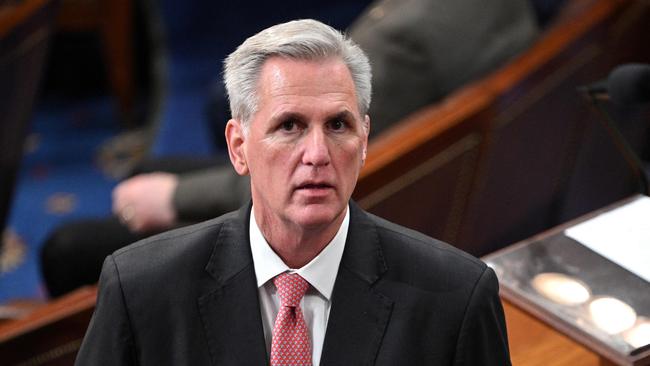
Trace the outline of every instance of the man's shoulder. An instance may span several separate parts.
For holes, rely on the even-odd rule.
[[[441,257],[447,260],[458,262],[465,265],[484,269],[485,263],[473,256],[447,243],[429,236],[422,233],[405,227],[369,213],[366,213],[375,224],[380,238],[385,245],[404,249],[408,248],[411,254],[420,254],[426,256],[431,255],[437,257]]]
[[[229,222],[235,218],[237,212],[230,212],[219,217],[191,225],[169,230],[146,238],[133,243],[114,252],[115,257],[129,256],[136,255],[141,252],[153,251],[170,248],[184,249],[188,247],[180,248],[176,243],[180,242],[193,243],[198,240],[200,241],[211,233],[218,233],[222,225]]]
[[[440,283],[441,280],[458,285],[473,287],[486,270],[487,266],[483,261],[449,244],[421,233],[386,220],[367,212],[368,217],[375,225],[381,249],[390,274],[402,278],[410,278],[426,286]]]
[[[112,257],[121,274],[127,275],[140,276],[147,274],[173,271],[178,268],[198,268],[203,269],[211,255],[224,227],[231,227],[238,224],[237,216],[239,212],[235,211],[204,222],[168,231],[146,238],[120,249],[113,253]]]

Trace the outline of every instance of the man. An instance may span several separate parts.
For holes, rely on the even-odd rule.
[[[351,41],[328,26],[310,19],[273,26],[248,39],[226,60],[225,79],[233,115],[225,130],[230,159],[237,173],[250,176],[252,204],[219,218],[152,237],[117,251],[106,259],[101,278],[97,307],[77,359],[77,365],[405,365],[509,365],[506,330],[495,273],[482,262],[450,246],[368,214],[349,201],[365,157],[370,121],[366,114],[370,101],[370,67],[364,53]]]

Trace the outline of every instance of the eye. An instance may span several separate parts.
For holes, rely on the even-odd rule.
[[[292,131],[296,128],[296,124],[295,121],[291,120],[287,120],[283,122],[282,122],[279,128],[285,131]]]
[[[346,122],[343,121],[339,119],[337,119],[329,122],[329,126],[331,130],[338,131],[343,130],[346,126]]]

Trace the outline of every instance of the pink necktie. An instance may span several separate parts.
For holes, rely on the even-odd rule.
[[[300,302],[309,287],[309,283],[297,274],[283,273],[274,278],[274,283],[277,289],[281,304],[275,323],[272,336],[271,357],[271,366],[312,366],[311,353],[311,345],[308,331],[300,306]]]

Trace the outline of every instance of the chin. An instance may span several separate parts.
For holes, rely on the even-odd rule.
[[[312,227],[314,228],[326,226],[334,222],[343,215],[345,209],[344,205],[336,204],[338,205],[328,204],[323,205],[313,204],[298,209],[293,215],[293,221],[303,227]]]

